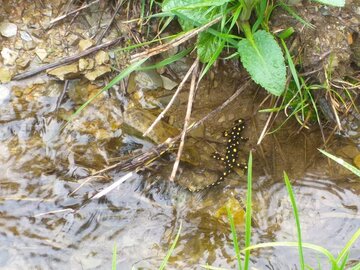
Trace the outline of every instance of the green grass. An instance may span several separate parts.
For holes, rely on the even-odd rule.
[[[161,270],[165,269],[165,267],[175,248],[177,243],[180,236],[181,231],[182,227],[182,222],[180,222],[179,228],[176,236],[173,243],[172,244],[164,259],[163,259],[162,263],[159,268],[159,270]]]
[[[295,220],[295,224],[297,231],[297,241],[277,242],[270,242],[251,245],[251,239],[252,203],[251,196],[252,198],[252,155],[250,152],[248,164],[247,185],[246,216],[245,217],[245,247],[241,250],[231,209],[227,208],[227,213],[232,236],[234,249],[239,270],[249,270],[250,252],[253,250],[266,248],[287,247],[293,247],[298,249],[300,269],[324,269],[320,264],[315,268],[312,267],[306,264],[303,251],[304,248],[312,250],[326,257],[331,266],[331,270],[343,270],[347,269],[354,270],[360,270],[360,262],[351,268],[347,268],[347,264],[351,248],[360,236],[360,228],[353,234],[337,256],[334,255],[324,247],[310,243],[303,242],[301,228],[300,219],[295,197],[288,175],[284,171],[284,181],[289,197],[290,202],[292,207]],[[181,226],[175,240],[163,262],[164,267],[172,252],[179,237]],[[221,268],[209,265],[202,265],[203,269],[218,270],[226,270],[225,268]],[[329,157],[333,158],[333,156],[323,151]],[[242,264],[242,256],[244,256],[244,264]]]
[[[117,258],[117,246],[115,241],[113,248],[112,261],[112,270],[116,270]]]
[[[306,269],[305,268],[304,258],[303,253],[302,238],[301,233],[301,229],[298,211],[296,203],[295,198],[290,181],[286,173],[284,171],[284,179],[289,196],[291,203],[296,223],[297,232],[298,236],[298,246],[299,254],[300,266],[302,270]]]

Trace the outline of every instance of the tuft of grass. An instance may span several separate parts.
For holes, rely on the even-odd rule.
[[[251,235],[252,207],[252,152],[250,151],[248,162],[247,181],[247,189],[246,206],[245,227],[245,248],[249,247],[250,245],[251,239]],[[249,266],[250,256],[250,250],[246,250],[245,253],[244,266],[244,270],[248,270]]]
[[[296,223],[298,237],[298,241],[299,257],[301,270],[304,270],[305,268],[304,258],[303,253],[302,239],[301,232],[301,228],[300,224],[298,211],[296,203],[294,194],[292,188],[291,184],[287,175],[285,171],[284,173],[284,179],[286,186],[290,199]]]
[[[318,149],[320,152],[329,158],[333,160],[345,168],[349,170],[357,176],[360,177],[360,170],[354,166],[348,163],[342,159],[331,154],[321,149]]]
[[[117,258],[117,246],[115,241],[113,248],[112,257],[112,270],[116,270]]]
[[[227,214],[230,225],[233,240],[233,244],[237,260],[239,270],[242,270],[242,263],[240,251],[239,245],[237,237],[237,234],[233,217],[232,213],[230,208],[227,207]],[[208,268],[206,269],[210,269],[212,268]]]
[[[176,246],[177,243],[180,236],[181,231],[182,227],[182,222],[180,222],[179,228],[176,236],[173,243],[172,244],[170,248],[162,262],[162,263],[159,268],[159,270],[161,270],[165,269],[165,267]]]

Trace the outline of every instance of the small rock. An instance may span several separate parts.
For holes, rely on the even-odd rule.
[[[104,51],[100,51],[96,54],[95,59],[95,61],[98,66],[102,65],[109,62],[109,55]]]
[[[223,114],[218,120],[219,123],[225,122],[226,118]]]
[[[27,55],[22,55],[22,58],[19,58],[16,60],[16,64],[18,68],[23,69],[27,68],[29,65],[31,60],[29,56]]]
[[[355,166],[359,169],[360,169],[360,154],[358,154],[358,155],[354,157],[353,162]]]
[[[87,49],[93,45],[93,41],[89,39],[82,39],[84,40],[80,40],[79,45],[79,47],[80,51],[83,51]]]
[[[21,50],[23,48],[23,44],[22,40],[18,39],[15,41],[14,48],[17,50]]]
[[[42,61],[46,58],[48,54],[46,50],[43,48],[36,48],[35,51],[36,54],[40,59]]]
[[[48,74],[51,75],[55,76],[61,80],[68,79],[76,78],[78,75],[78,65],[76,64],[72,64],[70,65],[62,66],[54,69],[48,70],[47,71]]]
[[[89,64],[87,60],[82,58],[82,59],[79,60],[79,69],[80,71],[84,71],[88,66]]]
[[[135,81],[138,87],[138,88],[142,89],[153,90],[163,86],[163,82],[160,76],[156,71],[152,70],[149,70],[145,71],[141,71],[136,73],[135,77]]]
[[[16,60],[18,56],[18,53],[15,51],[11,50],[7,48],[3,48],[1,52],[1,55],[4,61],[4,64],[7,65],[14,65]]]
[[[89,70],[93,69],[95,65],[95,61],[93,59],[89,59],[87,60],[88,64],[88,65],[86,69]]]
[[[177,83],[162,75],[160,75],[162,79],[163,83],[163,87],[167,90],[172,90],[178,85]]]
[[[111,72],[111,68],[107,66],[97,66],[94,71],[89,72],[85,74],[85,76],[88,80],[92,81],[105,74],[109,72]]]
[[[0,104],[2,104],[10,100],[11,92],[11,90],[3,85],[0,85]]]
[[[32,49],[36,48],[36,43],[33,41],[27,41],[29,42],[25,42],[24,45],[24,49],[27,50],[34,50]]]
[[[13,23],[6,22],[2,22],[1,24],[0,22],[0,33],[5,37],[12,37],[16,35],[17,31],[17,25]]]
[[[10,71],[6,68],[5,67],[1,67],[0,70],[0,82],[2,83],[6,83],[10,81],[11,79],[11,75]]]
[[[33,39],[29,33],[25,31],[19,31],[21,39],[25,41],[32,41]]]

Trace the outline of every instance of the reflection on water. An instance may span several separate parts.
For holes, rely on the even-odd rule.
[[[116,172],[89,182],[73,195],[68,195],[79,186],[76,180],[106,166],[112,158],[143,147],[145,142],[120,133],[121,113],[116,111],[108,112],[98,104],[91,105],[69,129],[61,130],[64,121],[60,114],[75,109],[69,100],[55,113],[55,106],[63,85],[51,83],[34,87],[28,95],[13,96],[1,105],[0,126],[0,164],[1,168],[0,225],[0,269],[110,269],[113,244],[118,244],[118,269],[154,269],[159,266],[174,238],[181,221],[183,225],[180,240],[168,265],[168,269],[201,269],[201,263],[235,270],[236,265],[229,226],[223,219],[216,217],[215,212],[228,201],[228,197],[244,198],[245,190],[244,178],[239,182],[236,176],[215,188],[195,194],[167,181],[159,174],[144,174],[126,182],[100,200],[88,200],[99,190],[121,177],[122,172]],[[326,175],[324,162],[319,162],[320,166],[292,180],[298,204],[303,232],[303,241],[321,245],[336,255],[359,227],[360,191],[357,184],[346,177],[330,178]],[[296,241],[295,223],[286,190],[281,177],[271,177],[255,167],[254,192],[254,217],[257,224],[253,230],[252,243],[275,241]],[[278,248],[253,251],[252,263],[258,269],[295,269],[298,262],[296,248]],[[306,250],[305,254],[306,262],[311,265],[326,261],[322,256]],[[356,243],[350,255],[351,260],[360,260],[360,245]],[[117,102],[104,96],[100,105],[112,106]],[[257,158],[257,167],[262,164]],[[239,236],[244,233],[239,227]],[[323,269],[328,269],[325,263]]]

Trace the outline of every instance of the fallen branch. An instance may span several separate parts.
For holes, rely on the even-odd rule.
[[[13,80],[21,80],[35,75],[48,69],[54,68],[63,65],[71,63],[78,60],[83,57],[87,56],[97,51],[114,45],[123,40],[123,37],[120,37],[116,39],[90,48],[84,51],[83,51],[76,55],[70,56],[65,57],[55,62],[47,64],[19,74],[15,75],[12,79]]]

